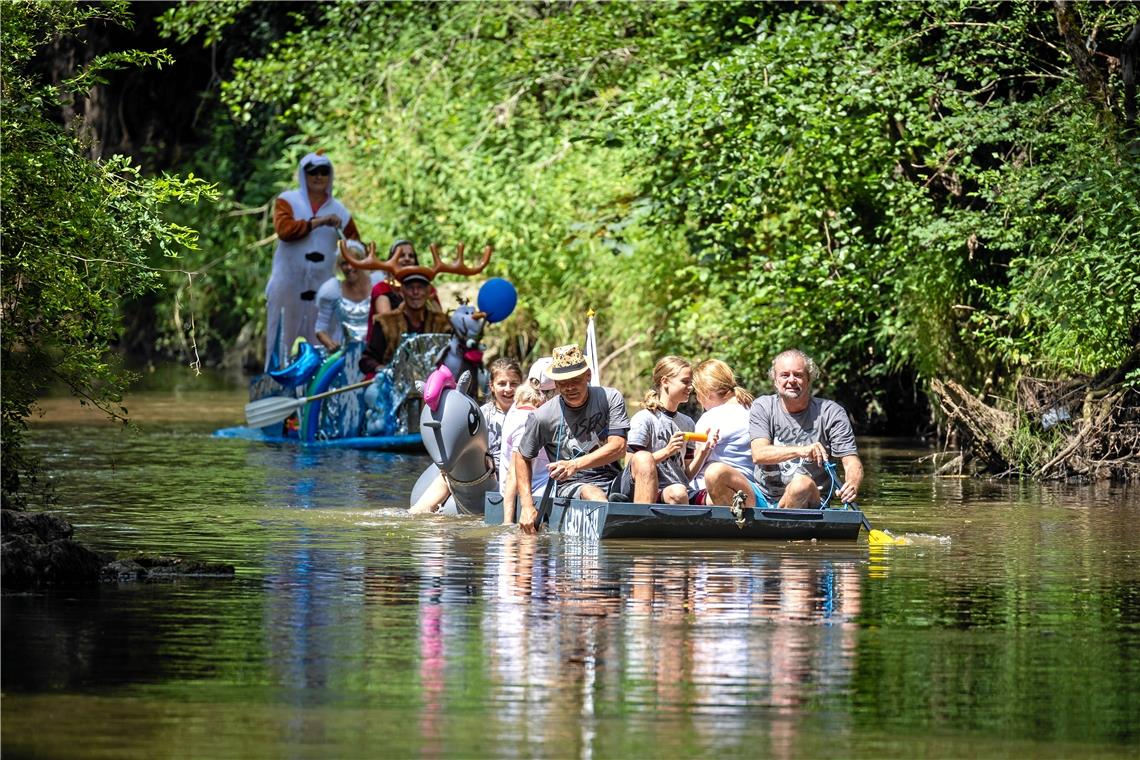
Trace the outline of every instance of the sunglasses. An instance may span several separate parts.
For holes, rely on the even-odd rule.
[[[305,170],[305,173],[310,176],[329,176],[331,173],[331,168],[326,166],[321,166],[310,168]]]

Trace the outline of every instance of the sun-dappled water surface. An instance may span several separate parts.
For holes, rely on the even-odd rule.
[[[240,390],[141,394],[130,402],[139,430],[125,431],[53,410],[34,426],[29,442],[51,469],[62,512],[75,524],[77,538],[101,550],[178,555],[236,565],[234,580],[187,580],[3,597],[3,753],[12,757],[362,757],[367,756],[658,757],[734,754],[785,757],[1134,756],[1140,747],[1140,573],[1137,545],[1140,496],[1135,489],[931,478],[921,450],[906,442],[861,440],[869,472],[862,501],[874,524],[911,538],[909,546],[868,547],[867,543],[625,541],[595,544],[524,535],[472,519],[410,518],[405,496],[427,460],[419,456],[333,450],[316,452],[210,437],[212,428],[236,423],[244,399]]]

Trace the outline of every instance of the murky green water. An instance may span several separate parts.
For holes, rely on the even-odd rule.
[[[1138,490],[931,479],[913,460],[924,452],[888,441],[862,441],[869,471],[864,505],[876,526],[910,535],[913,545],[871,550],[863,537],[856,544],[623,542],[588,545],[485,527],[477,519],[409,518],[406,493],[426,458],[345,451],[308,452],[209,437],[211,429],[240,422],[242,391],[195,391],[192,387],[130,400],[142,430],[135,435],[54,412],[34,429],[32,442],[55,473],[57,492],[79,538],[100,549],[174,554],[237,565],[237,577],[2,597],[2,749],[5,757],[370,757],[459,756],[612,758],[698,756],[857,757],[1135,757],[1140,750],[1140,496]]]

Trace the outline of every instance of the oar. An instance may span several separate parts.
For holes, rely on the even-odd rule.
[[[551,476],[548,481],[540,500],[537,510],[537,517],[535,523],[535,532],[537,533],[550,508],[552,501],[552,488],[555,482]]]
[[[264,427],[282,421],[309,402],[337,394],[365,387],[371,384],[373,380],[366,380],[361,382],[308,397],[299,398],[279,397],[269,397],[248,403],[245,407],[246,426],[253,428]]]
[[[907,544],[907,539],[896,537],[887,531],[873,529],[865,513],[861,513],[862,526],[867,530],[869,543],[877,545],[892,544]],[[842,483],[836,475],[834,463],[828,462],[824,465],[832,478],[834,490],[838,492],[842,487]],[[844,506],[858,510],[858,505],[854,502],[844,503]]]
[[[885,544],[907,544],[907,539],[900,537],[896,537],[888,531],[873,529],[868,519],[862,512],[862,524],[868,533],[868,540],[870,544],[880,545]],[[856,504],[852,503],[850,507],[858,508]]]

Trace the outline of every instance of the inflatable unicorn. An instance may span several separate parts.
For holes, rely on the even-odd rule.
[[[466,392],[473,378],[469,372],[462,373],[457,383],[448,366],[441,366],[432,373],[424,384],[416,383],[425,399],[420,421],[421,436],[426,449],[433,462],[418,479],[412,491],[410,503],[414,505],[439,472],[444,473],[452,493],[438,514],[483,514],[485,493],[497,490],[497,477],[488,448],[487,424],[477,404]]]

